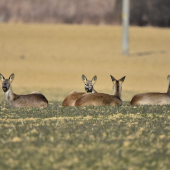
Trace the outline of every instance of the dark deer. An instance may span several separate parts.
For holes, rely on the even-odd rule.
[[[9,78],[10,79],[5,79],[3,75],[1,74],[0,73],[0,78],[2,82],[2,88],[5,95],[5,97],[10,106],[14,108],[19,107],[17,108],[30,107],[47,107],[48,105],[48,100],[45,98],[46,97],[38,92],[32,92],[31,94],[23,95],[18,95],[14,93],[13,94],[12,87],[12,82],[14,79],[14,74],[11,74]]]

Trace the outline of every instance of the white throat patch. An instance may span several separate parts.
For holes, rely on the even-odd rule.
[[[7,101],[8,101],[8,96],[10,96],[10,90],[9,90],[6,92],[3,91],[4,94]]]

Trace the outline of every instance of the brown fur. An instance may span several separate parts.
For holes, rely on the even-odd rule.
[[[121,105],[122,103],[121,99],[119,97],[107,94],[101,93],[95,93],[91,94],[87,94],[83,95],[79,98],[77,100],[75,104],[75,106],[107,106],[111,105],[109,106]]]
[[[75,105],[75,101],[81,96],[84,94],[86,94],[82,92],[82,93],[74,91],[74,92],[68,95],[64,100],[62,104],[62,106],[74,106]]]
[[[22,95],[18,95],[14,94],[14,97],[12,102],[10,102],[11,107],[47,107],[48,105],[48,101],[45,97],[44,95],[40,94],[32,94]]]
[[[111,77],[113,84],[113,92],[114,94],[112,95],[101,93],[85,94],[83,95],[79,98],[77,100],[75,104],[75,106],[111,106],[120,105],[122,104],[121,95],[121,85],[124,81],[125,77],[121,78],[120,80],[116,80],[112,75]]]
[[[170,84],[169,82],[168,87],[167,93],[161,93],[157,92],[145,93],[135,95],[132,99],[130,103],[130,105],[163,105],[170,104]],[[170,76],[167,77],[168,81],[170,81]]]
[[[8,78],[10,79],[5,79],[2,75],[1,73],[0,76],[0,77],[2,81],[3,91],[5,95],[7,102],[9,103],[11,107],[15,108],[17,107],[21,108],[26,107],[47,107],[48,105],[48,100],[45,98],[46,97],[38,92],[25,95],[18,95],[14,93],[13,93],[12,89],[12,85],[11,84],[14,78],[14,74],[10,74],[12,75]],[[5,88],[5,92],[4,90]]]

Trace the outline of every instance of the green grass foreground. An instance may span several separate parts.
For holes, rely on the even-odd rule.
[[[4,101],[0,105],[0,169],[27,170],[27,169],[46,170],[60,169],[64,170],[68,169],[81,170],[90,169],[133,170],[143,170],[147,169],[152,170],[170,169],[170,106],[147,106],[133,107],[129,106],[128,102],[124,102],[121,107],[86,107],[78,108],[72,107],[65,108],[61,107],[61,102],[50,102],[49,107],[42,109],[12,109]]]

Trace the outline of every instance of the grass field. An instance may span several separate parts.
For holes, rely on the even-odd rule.
[[[48,108],[42,109],[11,109],[4,101],[0,106],[0,169],[11,169],[15,170],[24,169],[28,170],[35,169],[40,170],[55,169],[70,169],[79,170],[90,169],[141,170],[166,170],[170,169],[170,106],[152,106],[130,107],[126,101],[121,107],[93,107],[71,108],[65,108],[61,107],[61,102],[51,102]]]
[[[102,92],[112,94],[112,83],[109,75],[112,75],[118,79],[124,76],[127,76],[123,85],[123,89],[122,96],[124,101],[129,101],[135,93],[151,91],[158,91],[163,92],[167,91],[167,77],[170,73],[169,69],[170,57],[170,51],[169,47],[170,37],[170,29],[146,27],[142,28],[136,27],[130,27],[130,56],[126,57],[121,55],[121,26],[103,26],[75,25],[59,25],[11,24],[1,24],[0,35],[0,49],[1,53],[0,58],[0,63],[1,73],[7,78],[11,73],[15,73],[15,79],[13,82],[13,90],[17,93],[25,93],[33,91],[38,91],[43,92],[46,97],[50,100],[62,101],[67,94],[73,90],[84,91],[84,84],[81,79],[81,75],[85,74],[89,80],[96,74],[98,78],[95,88],[98,92]],[[2,91],[0,91],[0,100],[4,99]]]
[[[15,78],[13,82],[13,91],[18,94],[25,94],[35,90],[41,92],[46,96],[49,101],[49,107],[42,109],[11,109],[5,100],[2,90],[0,92],[0,169],[8,170],[9,169],[17,170],[24,169],[29,170],[34,169],[38,170],[57,169],[64,170],[68,169],[81,170],[87,169],[144,170],[166,170],[170,169],[170,106],[147,106],[133,107],[128,104],[134,94],[144,92],[155,91],[166,92],[168,83],[166,79],[170,73],[169,69],[170,59],[170,29],[164,29],[148,27],[143,28],[133,27],[130,28],[130,56],[121,56],[121,27],[117,26],[61,25],[11,24],[1,24],[0,29],[0,64],[1,72],[7,79],[11,73],[15,73]],[[96,74],[98,78],[95,88],[99,92],[103,92],[112,94],[112,84],[109,74],[118,79],[126,75],[126,77],[123,87],[122,97],[124,101],[122,107],[99,107],[65,108],[61,107],[61,102],[68,93],[73,90],[84,91],[84,84],[81,79],[81,74],[85,74],[89,80]]]

